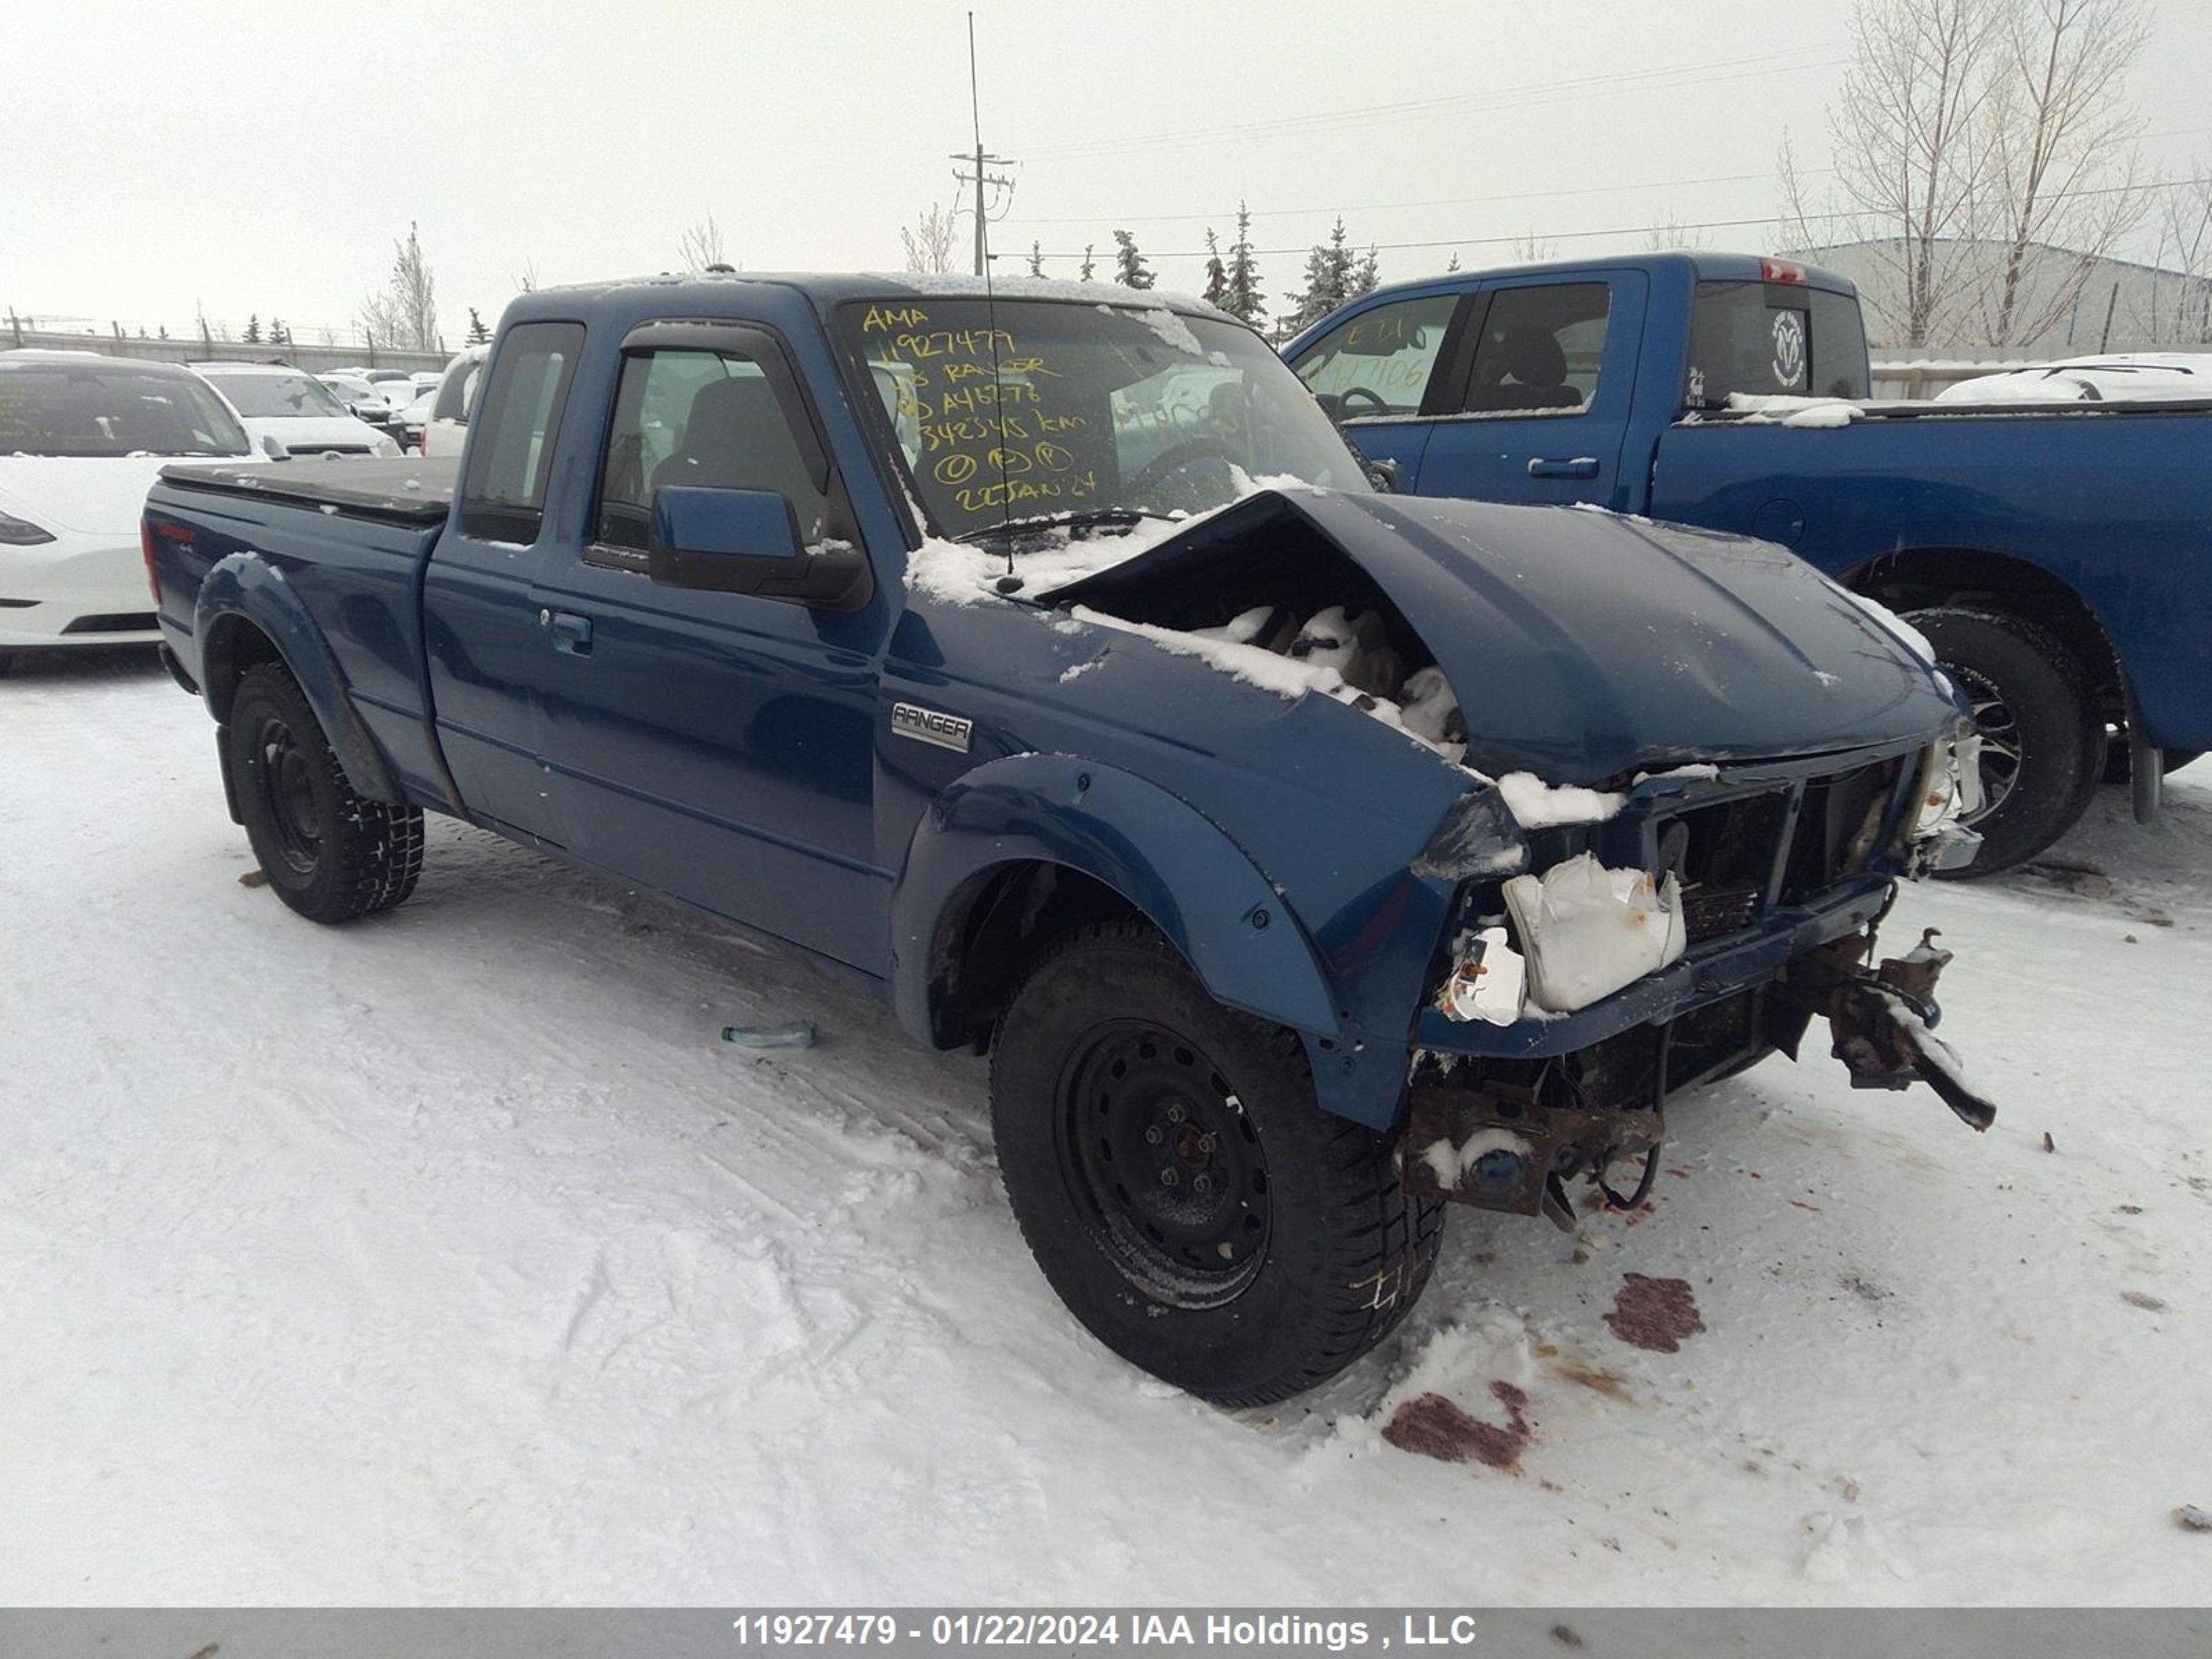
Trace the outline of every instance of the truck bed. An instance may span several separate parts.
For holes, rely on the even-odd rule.
[[[439,525],[447,519],[458,479],[458,459],[415,458],[388,459],[298,459],[249,467],[202,464],[170,465],[161,470],[162,481],[182,488],[280,501],[287,504],[331,509],[343,514],[419,526]]]

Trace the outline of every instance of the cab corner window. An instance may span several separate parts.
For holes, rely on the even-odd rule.
[[[1492,296],[1476,350],[1465,408],[1469,413],[1575,415],[1585,410],[1596,394],[1609,313],[1610,284],[1603,283],[1572,283],[1504,289]]]
[[[1419,411],[1459,295],[1441,295],[1381,305],[1364,312],[1322,336],[1296,363],[1296,373],[1333,418],[1340,421],[1381,416],[1414,414]]]
[[[775,490],[790,501],[806,544],[820,541],[830,503],[811,471],[770,377],[760,363],[732,349],[685,347],[626,353],[602,465],[592,539],[613,557],[597,561],[639,568],[647,544],[654,491],[664,485]]]
[[[547,482],[562,413],[585,336],[583,325],[568,321],[520,324],[506,331],[483,402],[483,413],[471,443],[462,490],[461,528],[465,534],[489,540],[528,544],[536,541],[542,526]]]

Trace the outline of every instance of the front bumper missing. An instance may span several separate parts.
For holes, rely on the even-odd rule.
[[[1573,1226],[1577,1212],[1565,1184],[1579,1175],[1590,1176],[1611,1208],[1632,1208],[1647,1195],[1662,1145],[1671,1019],[1660,1025],[1653,1063],[1623,1075],[1626,1086],[1608,1097],[1597,1096],[1548,1065],[1530,1078],[1483,1077],[1464,1084],[1447,1074],[1417,1081],[1410,1091],[1401,1180],[1410,1193],[1514,1213],[1546,1216],[1564,1229]],[[1814,1015],[1829,1019],[1834,1054],[1849,1068],[1854,1087],[1897,1090],[1925,1081],[1960,1119],[1978,1131],[1990,1127],[1996,1109],[1966,1086],[1957,1055],[1932,1032],[1940,1015],[1931,994],[1952,953],[1936,947],[1932,929],[1912,951],[1869,969],[1872,931],[1853,931],[1791,960],[1771,980],[1759,1033],[1793,1059]],[[1607,1172],[1618,1161],[1641,1158],[1641,1176],[1632,1193],[1624,1195],[1607,1184]]]
[[[1927,1083],[1960,1120],[1979,1133],[1995,1122],[1996,1107],[1966,1086],[1957,1054],[1932,1031],[1941,1015],[1932,994],[1937,980],[1954,954],[1936,945],[1938,932],[1931,927],[1912,951],[1869,970],[1864,964],[1874,943],[1870,935],[1846,935],[1792,964],[1783,977],[1782,994],[1797,1012],[1794,1031],[1779,1045],[1795,1060],[1799,1040],[1814,1014],[1828,1018],[1833,1037],[1832,1053],[1850,1069],[1853,1087],[1902,1090],[1916,1080]]]

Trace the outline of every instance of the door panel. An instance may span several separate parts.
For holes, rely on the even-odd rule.
[[[1424,494],[1538,504],[1584,501],[1620,508],[1627,503],[1620,466],[1640,349],[1646,284],[1639,273],[1612,272],[1500,283],[1486,287],[1475,337],[1463,353],[1467,378],[1449,413],[1439,417],[1423,457],[1419,488]]]
[[[435,545],[423,579],[425,658],[438,740],[464,802],[472,813],[542,841],[562,844],[555,803],[537,758],[536,693],[544,666],[544,641],[532,587],[551,551],[544,510],[553,449],[586,332],[579,323],[542,322],[520,325],[505,331],[480,404],[487,441],[471,448],[453,516]]]
[[[1395,300],[1356,312],[1299,353],[1293,365],[1296,373],[1370,461],[1394,463],[1401,489],[1415,490],[1432,428],[1424,415],[1434,412],[1455,375],[1457,342],[1470,301],[1467,294],[1444,293]]]
[[[885,600],[849,615],[813,611],[784,601],[656,585],[643,572],[653,490],[660,484],[775,489],[791,500],[804,538],[859,539],[811,411],[774,337],[748,325],[647,324],[628,337],[603,438],[595,499],[541,568],[532,594],[543,623],[537,746],[549,769],[568,846],[585,860],[874,974],[884,972],[885,882],[873,865],[872,763],[876,694]]]

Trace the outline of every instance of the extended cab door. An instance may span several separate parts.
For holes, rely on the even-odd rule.
[[[544,669],[544,635],[533,592],[540,562],[549,556],[546,504],[556,445],[585,340],[585,327],[574,321],[530,321],[503,331],[478,409],[453,516],[435,544],[425,574],[423,607],[427,672],[438,740],[463,801],[471,814],[530,838],[562,844],[554,800],[537,756],[536,687]]]
[[[586,860],[872,973],[883,972],[884,880],[873,861],[872,761],[879,661],[888,606],[880,593],[860,611],[839,613],[765,596],[664,586],[646,574],[654,491],[663,485],[775,489],[791,501],[804,541],[862,541],[816,411],[781,337],[757,324],[668,319],[631,328],[611,376],[594,372],[605,412],[578,420],[594,483],[536,572],[541,662],[538,747],[553,780],[568,845]]]
[[[1620,471],[1642,344],[1647,283],[1640,272],[1594,270],[1486,282],[1474,297],[1453,362],[1443,372],[1456,383],[1430,402],[1437,417],[1422,459],[1418,487],[1421,494],[1537,504],[1586,501],[1625,510],[1633,503]],[[1351,428],[1364,447],[1366,432],[1356,421]]]

